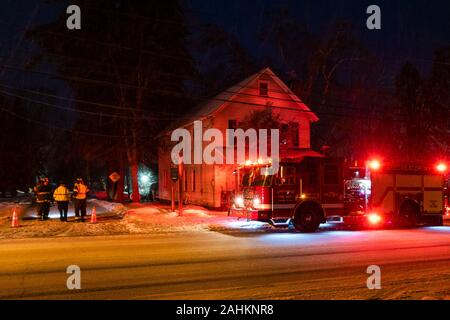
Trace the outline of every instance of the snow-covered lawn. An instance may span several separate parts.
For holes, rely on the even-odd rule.
[[[169,206],[157,203],[124,205],[95,199],[88,201],[88,215],[92,212],[93,205],[97,208],[97,224],[75,222],[69,215],[69,222],[60,222],[57,217],[56,208],[52,207],[51,219],[47,221],[40,221],[35,219],[35,209],[30,203],[17,206],[21,219],[19,228],[10,228],[12,212],[17,203],[5,203],[1,206],[3,213],[0,217],[0,239],[39,237],[56,237],[79,236],[136,234],[162,233],[204,231],[231,231],[264,229],[271,228],[267,224],[242,220],[228,216],[226,212],[211,211],[199,206],[189,205],[185,207],[181,216],[176,212],[172,212]]]
[[[182,215],[179,215],[178,211],[172,212],[170,206],[158,204],[141,204],[139,205],[130,205],[126,216],[129,222],[133,224],[136,230],[140,229],[146,232],[174,232],[197,231],[205,231],[231,227],[233,222],[239,224],[238,218],[233,217],[229,217],[226,212],[215,211],[209,210],[200,206],[190,205],[184,207]]]
[[[26,207],[30,205],[30,202],[26,201],[26,199],[12,199],[14,200],[9,199],[5,200],[6,199],[2,199],[0,202],[0,224],[10,220],[13,214],[14,209],[16,209],[16,212],[20,215]]]
[[[43,221],[36,220],[36,207],[29,202],[19,202],[15,201],[9,202],[0,202],[0,239],[40,237],[80,236],[98,235],[119,234],[127,233],[126,227],[118,223],[126,211],[126,209],[122,204],[110,203],[105,201],[95,200],[88,200],[88,214],[92,213],[92,208],[95,206],[97,210],[98,223],[96,224],[74,222],[73,213],[73,208],[69,209],[69,222],[60,222],[56,206],[51,206],[50,216],[51,220]],[[15,208],[20,218],[20,226],[16,228],[11,228],[11,219]]]

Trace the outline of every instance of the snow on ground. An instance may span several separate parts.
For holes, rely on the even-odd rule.
[[[233,221],[237,221],[237,218],[229,217],[226,212],[214,211],[208,210],[200,206],[190,205],[184,207],[182,216],[177,211],[172,213],[170,206],[159,204],[140,204],[138,205],[129,205],[126,217],[135,231],[140,229],[145,232],[176,232],[199,231],[207,231],[217,226],[226,226],[226,224]]]
[[[0,202],[0,214],[2,217],[7,215],[10,214],[11,210],[13,210],[17,205],[18,204],[14,202],[10,202],[9,201],[5,202]]]
[[[56,237],[79,236],[137,234],[205,231],[211,230],[216,231],[237,230],[241,228],[248,229],[252,223],[228,216],[226,212],[211,211],[199,206],[190,205],[185,206],[182,217],[176,212],[172,212],[169,206],[157,203],[145,204],[131,204],[126,206],[115,203],[94,199],[88,201],[88,214],[92,212],[93,207],[97,207],[97,224],[91,224],[89,215],[86,223],[76,222],[73,216],[73,207],[69,208],[69,222],[60,222],[55,205],[51,209],[50,220],[46,221],[36,220],[35,207],[29,203],[23,203],[18,206],[14,203],[4,203],[2,206],[4,214],[0,220],[0,239],[40,237]],[[12,210],[16,205],[21,219],[19,228],[10,228],[12,214]],[[267,226],[267,224],[259,224],[258,227]]]
[[[10,220],[13,214],[14,209],[16,209],[16,211],[19,215],[22,213],[23,209],[30,205],[32,203],[26,198],[16,198],[14,199],[1,199],[0,202],[0,224],[4,223],[6,221]]]
[[[59,221],[59,214],[55,205],[51,207],[50,214],[50,220],[42,221],[36,219],[36,206],[29,202],[0,202],[0,239],[43,237],[80,236],[98,235],[121,234],[129,233],[125,224],[118,223],[127,209],[122,204],[110,203],[105,201],[95,200],[88,200],[88,215],[92,212],[93,205],[97,208],[97,224],[75,222],[72,203],[69,208],[69,222],[63,222]],[[17,228],[10,228],[13,209],[16,208],[20,218],[20,226]],[[88,216],[88,222],[90,217]]]
[[[93,206],[100,207],[104,209],[105,211],[112,212],[119,214],[123,214],[126,210],[125,206],[123,204],[119,203],[110,202],[102,200],[95,199],[91,199],[87,202]]]
[[[79,236],[140,234],[211,231],[225,233],[249,233],[268,232],[272,233],[287,232],[295,232],[286,228],[276,228],[267,223],[246,220],[228,216],[226,212],[212,211],[199,206],[191,205],[185,206],[181,216],[177,212],[172,212],[170,206],[158,203],[152,203],[130,204],[126,205],[94,199],[88,201],[88,215],[92,212],[93,206],[97,208],[97,224],[75,222],[73,215],[73,208],[69,208],[69,223],[60,222],[56,207],[52,207],[51,219],[47,221],[36,221],[35,207],[31,203],[23,202],[18,204],[12,201],[6,202],[0,202],[0,239],[39,237],[56,237]],[[10,228],[13,207],[18,207],[18,212],[21,218],[21,226],[17,228]],[[334,230],[336,226],[321,225],[323,230]],[[445,223],[449,225],[450,221]]]

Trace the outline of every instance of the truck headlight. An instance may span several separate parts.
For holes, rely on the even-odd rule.
[[[244,203],[244,200],[242,196],[237,196],[234,201],[236,206],[239,207],[243,207]]]

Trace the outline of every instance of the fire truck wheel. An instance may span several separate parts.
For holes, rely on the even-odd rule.
[[[323,214],[322,208],[318,204],[314,203],[304,203],[297,208],[295,212],[294,219],[293,224],[294,222],[295,229],[301,232],[313,232],[317,230],[320,224],[321,219],[321,215]]]
[[[417,225],[417,221],[419,217],[420,213],[420,208],[418,204],[410,200],[407,200],[401,205],[399,215],[400,225],[403,227],[410,227],[408,228],[414,227]]]

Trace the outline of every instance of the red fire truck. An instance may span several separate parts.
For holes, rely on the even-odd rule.
[[[445,215],[446,217],[450,218],[450,179],[448,175],[447,177],[444,189],[444,205],[445,211],[444,209]]]
[[[409,226],[424,225],[442,225],[444,210],[444,172],[448,168],[443,164],[428,166],[421,164],[395,164],[383,163],[378,160],[365,161],[362,165],[357,162],[349,163],[341,159],[325,157],[305,157],[297,161],[292,160],[281,162],[277,175],[269,175],[260,169],[271,165],[260,160],[254,163],[249,163],[236,169],[235,173],[241,187],[236,195],[230,209],[231,215],[248,219],[271,222],[274,226],[293,225],[298,231],[311,232],[316,231],[321,223],[329,222],[371,227],[379,227],[389,225]]]

